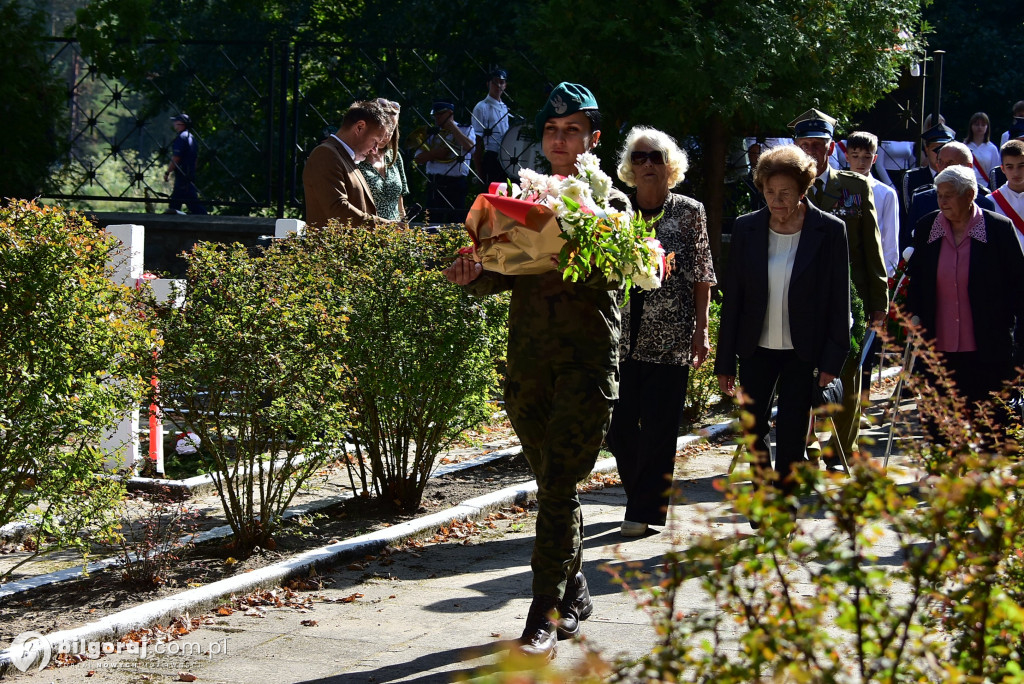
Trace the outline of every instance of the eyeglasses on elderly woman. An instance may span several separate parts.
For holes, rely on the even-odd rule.
[[[648,160],[655,165],[661,165],[665,163],[665,157],[661,150],[645,151],[635,150],[631,152],[630,157],[631,163],[638,166],[643,164]]]

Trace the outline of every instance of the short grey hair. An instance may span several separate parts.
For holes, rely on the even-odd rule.
[[[934,184],[935,188],[944,183],[948,183],[952,184],[958,195],[965,195],[969,190],[975,198],[977,196],[977,183],[975,174],[972,168],[954,165],[946,168],[935,177]]]
[[[617,174],[620,179],[631,187],[635,187],[636,178],[631,159],[631,153],[638,142],[642,141],[646,142],[654,149],[662,152],[669,172],[667,180],[668,188],[673,188],[683,180],[689,164],[687,155],[670,135],[654,128],[643,126],[636,126],[629,131],[619,153]]]
[[[947,143],[940,149],[940,153],[948,149],[957,152],[962,160],[961,165],[967,166],[971,166],[973,161],[973,153],[967,145],[961,142],[956,141],[952,141]]]

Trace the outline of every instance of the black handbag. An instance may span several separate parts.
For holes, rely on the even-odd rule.
[[[833,380],[823,387],[819,385],[819,370],[815,369],[812,380],[812,408],[817,409],[829,404],[842,404],[843,392],[843,386],[839,376],[835,377]]]

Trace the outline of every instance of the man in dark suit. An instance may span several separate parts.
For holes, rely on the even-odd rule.
[[[833,137],[836,120],[815,109],[810,109],[791,123],[796,145],[815,161],[818,175],[808,197],[818,208],[844,221],[848,240],[850,264],[850,280],[863,302],[867,325],[879,324],[884,320],[888,307],[888,286],[879,227],[871,188],[863,177],[853,172],[832,170],[827,161],[834,147]],[[858,450],[857,440],[860,425],[862,380],[859,365],[852,357],[846,364],[840,377],[844,387],[843,410],[835,416],[836,438],[840,447],[847,456]]]
[[[914,225],[910,217],[910,209],[914,193],[922,188],[926,189],[932,187],[934,178],[940,170],[938,162],[938,153],[944,145],[955,140],[955,131],[944,124],[940,118],[940,123],[925,130],[921,137],[927,162],[927,166],[917,167],[909,170],[903,177],[902,192],[897,195],[900,202],[901,222],[899,241],[899,246],[901,253],[912,244],[912,234]]]
[[[967,145],[957,141],[953,141],[942,146],[937,155],[937,167],[939,172],[951,166],[956,165],[973,168],[973,154]],[[938,203],[934,186],[920,187],[912,196],[909,214],[912,230],[917,224],[921,218],[938,210]],[[980,208],[995,212],[995,206],[990,196],[990,191],[982,186],[978,186],[975,202]]]
[[[306,162],[303,172],[306,211],[304,220],[311,225],[326,225],[330,219],[355,223],[379,221],[371,192],[355,164],[390,138],[391,117],[377,101],[357,101],[350,106],[337,133],[330,136],[314,148]]]

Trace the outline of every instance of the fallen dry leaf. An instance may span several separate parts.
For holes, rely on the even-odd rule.
[[[318,620],[307,619],[300,622],[301,626],[314,627],[318,626]]]
[[[223,616],[228,616],[233,614],[234,609],[228,606],[222,606],[217,609],[217,614]]]
[[[198,676],[194,674],[187,672],[178,672],[178,681],[187,682],[193,682],[197,680]]]

